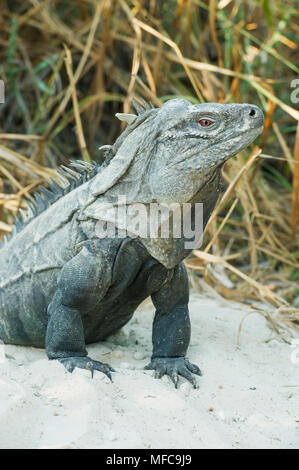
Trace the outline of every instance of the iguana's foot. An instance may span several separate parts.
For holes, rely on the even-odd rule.
[[[72,373],[75,368],[79,368],[89,370],[91,371],[92,378],[95,370],[102,372],[112,381],[111,372],[115,372],[115,370],[107,364],[94,360],[88,357],[69,357],[67,358],[60,358],[58,359],[65,367],[68,371]]]
[[[161,378],[165,375],[169,376],[173,382],[176,388],[178,388],[179,376],[180,375],[187,379],[191,383],[195,389],[198,388],[198,384],[192,374],[195,374],[201,376],[201,372],[197,365],[193,364],[183,357],[177,358],[155,358],[151,360],[150,364],[145,367],[145,369],[155,370],[155,378]]]

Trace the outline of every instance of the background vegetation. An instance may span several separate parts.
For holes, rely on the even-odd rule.
[[[265,131],[257,142],[225,165],[223,174],[228,186],[206,229],[206,247],[187,260],[194,287],[211,285],[224,297],[250,303],[259,299],[271,304],[270,315],[264,312],[276,329],[280,323],[296,326],[299,322],[299,238],[298,234],[299,194],[299,135],[296,131],[299,112],[291,101],[292,81],[299,77],[298,59],[299,9],[298,1],[286,0],[164,0],[75,0],[71,1],[41,0],[7,1],[1,0],[0,54],[0,77],[5,83],[6,101],[0,107],[0,237],[10,232],[16,214],[21,206],[26,208],[26,202],[40,183],[54,174],[54,169],[59,163],[67,164],[70,158],[102,160],[97,147],[113,142],[121,131],[120,124],[114,117],[115,112],[130,112],[133,97],[145,99],[158,106],[171,97],[184,97],[195,103],[206,101],[221,102],[251,102],[261,106],[266,116]]]

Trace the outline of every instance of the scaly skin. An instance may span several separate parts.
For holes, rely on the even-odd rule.
[[[6,343],[44,347],[50,360],[59,360],[70,372],[76,367],[104,372],[111,380],[112,367],[87,357],[86,344],[104,339],[128,322],[141,302],[150,295],[156,308],[153,326],[153,352],[151,361],[147,368],[154,370],[156,378],[167,374],[177,388],[179,374],[197,387],[194,375],[200,375],[200,369],[186,358],[190,337],[190,321],[188,311],[188,280],[183,260],[191,250],[186,248],[184,238],[176,239],[170,235],[168,239],[142,237],[110,238],[98,239],[96,227],[99,220],[108,220],[106,207],[116,207],[118,195],[126,195],[126,206],[141,202],[147,206],[153,202],[182,204],[189,201],[194,209],[196,202],[203,202],[204,227],[216,203],[221,186],[220,170],[224,162],[253,141],[263,128],[263,116],[258,107],[251,105],[224,105],[209,103],[193,106],[185,100],[168,101],[161,109],[147,109],[137,115],[118,115],[130,124],[113,146],[105,146],[106,159],[102,167],[76,162],[64,175],[68,181],[64,190],[54,182],[48,191],[41,187],[42,196],[36,195],[36,203],[27,217],[16,223],[16,229],[11,238],[0,248],[0,338]],[[212,122],[208,127],[201,123]]]

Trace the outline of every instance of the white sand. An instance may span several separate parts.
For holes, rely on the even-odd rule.
[[[89,346],[88,350],[91,357],[111,364],[117,371],[113,376],[113,384],[101,373],[95,373],[93,381],[88,371],[76,370],[70,375],[57,361],[48,361],[43,350],[12,346],[5,346],[6,359],[0,366],[0,448],[7,448],[241,448],[299,448],[299,364],[293,364],[290,359],[293,350],[290,345],[276,339],[267,342],[270,332],[263,317],[256,313],[247,317],[242,330],[240,349],[237,345],[238,327],[244,315],[244,306],[194,295],[190,304],[192,323],[192,339],[188,358],[200,366],[204,374],[198,381],[201,389],[195,391],[183,379],[179,390],[175,390],[169,379],[154,380],[152,371],[144,371],[143,367],[147,364],[151,353],[151,326],[153,309],[150,303],[143,307],[121,333],[108,342]]]

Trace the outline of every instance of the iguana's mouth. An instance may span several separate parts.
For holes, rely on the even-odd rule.
[[[237,154],[245,148],[251,143],[263,132],[264,127],[262,124],[261,126],[253,128],[252,129],[243,131],[239,133],[232,139],[232,143],[245,136],[250,139],[249,140],[245,139],[243,145],[231,154],[223,157],[219,159],[219,160],[215,165],[215,167],[222,166],[224,162],[231,158]],[[252,136],[252,138],[249,137]]]

